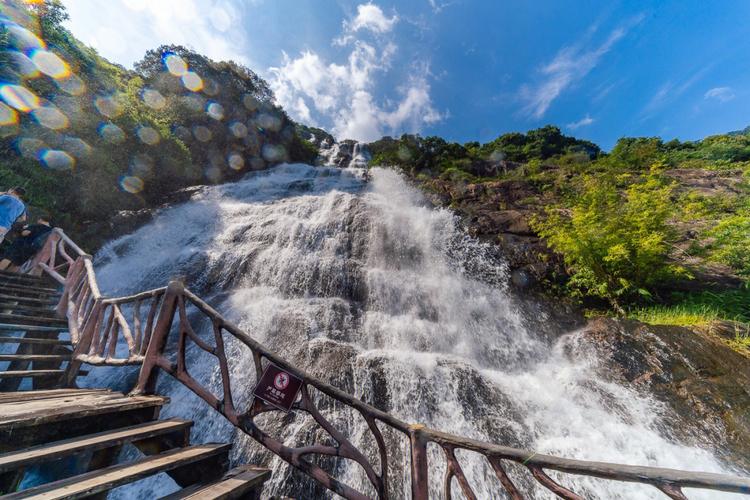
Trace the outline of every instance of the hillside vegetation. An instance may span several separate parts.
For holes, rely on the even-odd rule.
[[[252,71],[232,62],[216,62],[180,46],[164,46],[148,52],[132,71],[109,62],[74,38],[61,24],[68,16],[63,6],[56,0],[5,9],[0,20],[0,78],[4,100],[0,125],[0,189],[18,185],[26,187],[31,205],[56,215],[59,224],[92,249],[111,234],[111,229],[101,225],[122,210],[134,210],[163,203],[166,194],[187,186],[231,180],[252,169],[258,170],[283,161],[313,162],[317,151],[295,133],[295,125],[275,103],[267,83]]]
[[[659,138],[622,138],[608,154],[592,143],[563,135],[557,127],[548,126],[527,133],[507,133],[488,143],[450,143],[440,138],[405,135],[397,139],[386,137],[369,145],[374,164],[395,166],[408,174],[440,204],[456,209],[474,234],[504,246],[521,283],[534,282],[548,293],[569,296],[592,308],[610,307],[620,313],[649,315],[675,313],[663,304],[673,304],[702,318],[746,321],[750,303],[750,141],[748,130],[709,137],[696,142],[664,141]]]

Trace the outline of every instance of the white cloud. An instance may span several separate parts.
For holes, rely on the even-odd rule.
[[[715,99],[722,103],[730,101],[736,97],[733,91],[730,87],[715,87],[707,91],[704,95],[704,99]]]
[[[271,76],[270,83],[278,102],[287,109],[294,118],[307,123],[332,128],[332,133],[340,139],[350,139],[370,141],[380,138],[383,134],[405,131],[418,132],[424,125],[434,123],[442,119],[442,115],[434,109],[430,95],[429,70],[426,65],[414,71],[414,75],[391,96],[387,99],[378,99],[375,95],[379,78],[387,74],[398,48],[392,41],[379,37],[372,43],[355,37],[355,33],[366,19],[375,28],[376,33],[385,33],[390,27],[379,22],[383,11],[373,4],[360,5],[356,18],[344,24],[344,30],[350,30],[348,35],[333,42],[350,48],[346,61],[341,63],[327,62],[316,52],[307,50],[294,59],[284,53],[281,66],[268,69]],[[395,15],[386,22],[396,22],[399,16]]]
[[[349,22],[345,22],[345,30],[355,32],[362,29],[366,29],[376,33],[384,33],[389,32],[398,21],[398,17],[395,13],[391,18],[386,17],[381,8],[373,3],[361,4],[357,7],[357,16]]]
[[[436,0],[428,0],[429,4],[435,14],[440,13],[443,9],[456,3],[455,1],[449,1],[439,2]]]
[[[567,128],[571,130],[575,130],[582,127],[587,126],[592,124],[595,120],[588,115],[575,122],[567,124]]]
[[[612,31],[603,43],[593,48],[586,46],[586,42],[596,30],[590,29],[583,41],[571,46],[563,47],[550,62],[540,69],[541,81],[535,84],[521,86],[520,96],[524,104],[524,112],[535,118],[541,118],[546,112],[554,100],[573,84],[582,79],[597,66],[601,59],[627,32],[629,28],[641,21],[642,16],[638,16],[627,24]]]
[[[686,79],[682,83],[678,82],[668,81],[661,85],[640,113],[641,119],[646,119],[654,114],[661,107],[675,100],[709,73],[713,66],[712,63],[694,72]],[[709,95],[704,96],[708,99]]]
[[[142,58],[146,51],[163,44],[177,44],[186,46],[215,60],[233,60],[248,65],[252,64],[244,48],[248,46],[241,17],[233,3],[227,0],[114,0],[62,0],[70,14],[70,19],[66,24],[79,39],[98,50],[106,58],[129,67]]]

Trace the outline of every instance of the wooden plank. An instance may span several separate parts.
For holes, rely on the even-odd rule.
[[[70,360],[72,356],[70,355],[54,355],[32,354],[0,354],[0,361],[19,361],[23,360],[28,361],[63,361]]]
[[[14,392],[0,394],[0,404],[22,402],[26,402],[43,399],[54,398],[60,398],[76,394],[80,395],[94,393],[113,393],[108,389],[86,389],[64,388],[62,389],[56,389],[32,391]]]
[[[25,324],[18,324],[0,323],[0,330],[7,331],[46,331],[51,332],[56,331],[67,330],[67,326],[45,326]]]
[[[17,295],[22,294],[27,295],[56,296],[60,297],[61,293],[60,290],[39,288],[23,285],[14,285],[4,284],[0,286],[0,290],[7,294]]]
[[[82,418],[119,411],[124,411],[148,407],[161,406],[167,403],[170,399],[160,396],[126,396],[121,393],[108,391],[92,393],[76,393],[41,399],[33,399],[26,401],[7,402],[0,406],[0,430],[11,427],[15,428],[39,425],[76,418]]]
[[[55,442],[33,447],[23,450],[0,455],[0,473],[20,468],[25,466],[47,462],[84,451],[90,452],[121,445],[125,443],[151,438],[177,432],[182,432],[193,425],[192,421],[176,419],[171,419],[151,422]]]
[[[29,344],[58,345],[63,345],[67,346],[71,345],[70,340],[58,339],[50,338],[52,339],[44,338],[32,338],[20,336],[0,336],[0,343]],[[53,328],[44,330],[42,331],[60,331],[60,329]],[[28,326],[17,326],[21,332],[24,328],[28,330]]]
[[[0,300],[19,301],[32,302],[48,304],[56,304],[59,299],[50,298],[28,297],[11,294],[4,292],[0,287]]]
[[[39,307],[5,301],[0,300],[0,310],[11,310],[13,314],[33,314],[37,313],[46,314],[54,314],[55,310],[51,305],[47,307]]]
[[[9,323],[25,324],[26,323],[39,323],[51,325],[59,325],[64,328],[67,328],[68,324],[66,319],[55,316],[53,311],[49,312],[53,314],[49,316],[33,316],[4,313],[0,313],[0,322]]]
[[[7,378],[25,378],[44,377],[61,376],[64,372],[64,370],[19,370],[15,371],[10,371],[0,372],[0,379]]]
[[[145,458],[132,463],[113,466],[47,484],[5,496],[5,500],[32,498],[39,500],[71,499],[80,498],[107,491],[124,484],[130,483],[154,474],[171,470],[219,455],[228,453],[231,445],[227,444],[208,444],[185,447]]]
[[[23,289],[35,292],[48,292],[59,293],[60,289],[56,287],[52,287],[44,286],[38,283],[25,282],[21,282],[0,278],[0,288],[4,288],[7,286],[17,288],[23,288]]]
[[[163,500],[232,500],[242,498],[254,489],[261,489],[263,483],[269,479],[271,475],[270,469],[249,465],[241,465],[231,470],[219,481],[206,485],[199,485],[181,490],[160,499]]]
[[[20,273],[12,271],[0,270],[0,276],[7,276],[33,280],[45,281],[45,278],[28,274]]]

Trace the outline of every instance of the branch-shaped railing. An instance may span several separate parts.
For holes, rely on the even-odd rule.
[[[477,496],[461,466],[457,450],[479,453],[483,457],[508,497],[517,500],[530,496],[516,483],[534,481],[561,498],[575,500],[583,498],[548,476],[547,471],[652,485],[671,499],[687,499],[682,488],[696,488],[750,494],[750,479],[719,474],[568,459],[492,444],[448,434],[420,425],[410,425],[298,369],[267,349],[178,282],[171,282],[168,287],[117,299],[103,299],[97,287],[90,256],[86,255],[61,232],[57,230],[35,260],[31,270],[41,269],[65,286],[58,311],[67,315],[75,347],[73,369],[69,370],[69,382],[73,383],[80,363],[107,365],[142,364],[134,394],[150,394],[155,392],[158,375],[162,370],[183,384],[236,427],[249,435],[270,451],[332,491],[348,499],[367,499],[365,493],[339,480],[314,461],[314,457],[335,457],[356,463],[361,467],[378,498],[395,496],[389,488],[389,472],[394,446],[387,446],[384,429],[408,441],[412,498],[422,500],[429,497],[429,444],[436,445],[442,452],[445,468],[442,491],[444,498],[451,499],[455,479],[463,495],[470,500]],[[227,335],[249,350],[258,381],[266,366],[271,363],[302,380],[301,392],[291,411],[307,414],[329,438],[325,444],[288,445],[281,439],[262,429],[257,417],[281,411],[257,398],[248,403],[247,408],[238,408],[233,397],[225,339]],[[353,410],[367,426],[371,439],[365,441],[371,449],[361,450],[351,442],[345,431],[338,428],[324,416],[318,405],[326,397]],[[214,357],[218,368],[221,388],[218,396],[190,374],[187,352],[190,344]],[[213,341],[208,341],[197,333],[193,326],[199,319],[210,324]],[[125,339],[127,357],[116,357],[119,335]],[[515,480],[506,471],[507,462],[516,463]],[[176,342],[168,343],[169,335],[177,335]],[[129,322],[123,309],[130,308]],[[59,254],[64,262],[55,261]]]
[[[81,364],[120,366],[141,363],[152,334],[154,321],[165,287],[127,297],[107,298],[102,295],[98,287],[91,256],[83,251],[61,230],[54,228],[43,247],[26,267],[29,272],[35,274],[43,272],[49,275],[63,287],[62,295],[56,309],[59,315],[67,317],[69,330],[74,350],[72,360],[66,371],[66,378],[69,385],[74,382]],[[121,337],[128,352],[123,352]]]

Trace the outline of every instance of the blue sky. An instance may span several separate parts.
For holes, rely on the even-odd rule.
[[[684,0],[628,1],[413,0],[408,2],[320,0],[63,0],[72,17],[67,26],[79,37],[109,59],[129,67],[149,49],[164,43],[180,43],[216,59],[235,59],[269,80],[281,104],[298,120],[330,130],[339,138],[369,139],[412,131],[462,142],[472,140],[487,141],[507,131],[523,131],[552,122],[566,133],[595,141],[608,150],[620,136],[658,136],[687,140],[750,126],[750,1],[713,2]]]

